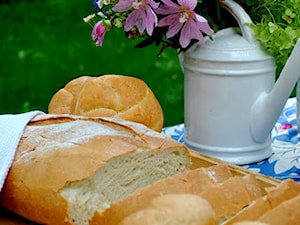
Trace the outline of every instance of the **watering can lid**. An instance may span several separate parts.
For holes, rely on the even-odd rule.
[[[186,52],[186,57],[196,58],[205,60],[205,59],[213,61],[256,61],[267,60],[272,59],[261,47],[258,41],[250,42],[245,38],[242,35],[239,28],[234,28],[230,27],[219,31],[210,37],[211,39],[207,37],[205,44],[198,43]]]

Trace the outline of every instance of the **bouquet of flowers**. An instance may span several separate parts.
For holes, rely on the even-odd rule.
[[[115,27],[124,29],[125,35],[131,39],[142,38],[142,41],[135,47],[144,47],[152,44],[161,45],[162,50],[166,47],[170,47],[181,50],[185,50],[197,41],[204,42],[204,36],[210,36],[215,32],[225,27],[235,25],[235,19],[220,7],[221,1],[227,0],[94,0],[95,12],[85,18],[85,22],[89,23],[93,28],[92,33],[92,37],[96,42],[96,46],[102,46],[105,33]],[[300,0],[235,0],[248,12],[254,24],[249,24],[253,29],[256,38],[266,50],[276,59],[279,66],[282,67],[286,61],[300,35],[300,16],[299,12],[300,4]]]
[[[207,20],[205,17],[198,13],[202,2],[195,0],[179,0],[178,1],[164,0],[158,1],[152,0],[96,0],[95,5],[99,8],[97,12],[87,17],[85,21],[89,22],[96,17],[100,17],[100,19],[97,23],[93,25],[93,30],[92,35],[98,47],[102,45],[105,33],[113,27],[123,28],[129,38],[145,37],[144,41],[137,47],[143,47],[154,43],[172,47],[185,49],[190,45],[192,40],[204,42],[203,35],[210,35],[214,33]]]

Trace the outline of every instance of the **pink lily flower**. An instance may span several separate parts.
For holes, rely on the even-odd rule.
[[[140,34],[141,33],[145,30],[147,31],[148,35],[152,35],[154,27],[157,26],[158,20],[156,15],[154,11],[152,10],[158,8],[159,4],[152,0],[120,0],[113,8],[113,10],[118,12],[122,12],[126,11],[130,9],[134,9],[127,18],[124,24],[124,28],[126,32],[130,30],[136,25]]]
[[[210,27],[206,19],[202,15],[197,14],[193,11],[197,5],[197,0],[177,0],[179,5],[170,0],[161,0],[165,4],[156,9],[156,13],[163,15],[169,15],[159,20],[158,26],[169,26],[169,29],[166,34],[167,39],[172,37],[181,31],[179,41],[180,45],[184,48],[188,46],[192,39],[196,39],[203,43],[204,43],[204,40],[202,32],[209,35],[213,34],[214,32]]]
[[[100,21],[96,23],[93,28],[92,35],[93,40],[99,39],[96,42],[96,46],[102,46],[104,37],[106,32],[106,27],[104,26],[102,21]]]

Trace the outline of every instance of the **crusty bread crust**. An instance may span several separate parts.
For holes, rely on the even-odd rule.
[[[282,204],[282,203],[299,195],[300,191],[300,184],[290,179],[282,181],[277,187],[266,188],[266,195],[257,199],[250,205],[242,210],[233,217],[224,223],[224,225],[232,225],[238,222],[247,220],[248,221],[256,221],[261,219],[265,213]],[[284,224],[283,222],[284,218],[279,220],[274,221],[270,224],[280,223]],[[270,219],[269,221],[263,219],[261,221],[269,223]],[[295,207],[291,209],[296,211]]]
[[[84,76],[71,80],[66,86],[55,93],[50,102],[48,108],[48,112],[51,114],[65,114],[80,115],[92,117],[112,117],[141,123],[159,132],[162,130],[164,120],[162,109],[157,99],[152,91],[143,80],[133,77],[121,75],[104,75],[97,77]]]
[[[219,222],[214,211],[210,205],[206,200],[202,198],[197,195],[191,194],[169,194],[165,195],[159,196],[150,201],[147,207],[136,212],[123,219],[119,225],[168,225],[166,224],[175,225],[218,225]]]
[[[262,196],[262,191],[259,186],[258,182],[253,174],[249,174],[241,177],[239,176],[234,176],[228,179],[219,185],[208,189],[201,193],[199,195],[207,200],[211,205],[220,219],[225,219],[237,213],[242,209],[250,204],[258,198]]]
[[[154,158],[150,164],[141,169],[138,161],[136,169],[142,175],[131,182],[138,186],[132,188],[138,188],[142,185],[147,185],[157,180],[185,171],[190,165],[190,157],[188,149],[183,145],[171,139],[140,124],[111,118],[88,118],[79,116],[57,115],[45,115],[34,118],[26,128],[19,144],[12,167],[9,173],[0,196],[1,203],[7,208],[33,221],[44,224],[53,224],[57,225],[72,223],[69,213],[71,204],[68,195],[61,194],[65,188],[92,177],[106,165],[114,166],[116,172],[107,176],[113,176],[110,189],[114,187],[114,178],[123,175],[127,170],[121,171],[117,169],[119,165],[115,165],[113,160],[118,160],[125,163],[126,157],[133,156],[130,160],[139,160],[138,156],[144,154]],[[150,175],[143,173],[147,170]],[[101,182],[97,185],[101,187]],[[129,161],[128,165],[133,164]]]
[[[259,219],[258,217],[258,221],[264,222],[268,224],[275,225],[298,225],[300,222],[300,192],[298,195],[290,199],[288,199],[284,201],[275,207],[265,212]]]
[[[80,93],[84,86],[89,80],[94,79],[93,77],[86,76],[82,76],[72,80],[68,83],[65,86],[65,87],[56,92],[53,96],[49,104],[48,109],[49,113],[58,114],[74,114],[76,108],[77,100],[80,95]]]

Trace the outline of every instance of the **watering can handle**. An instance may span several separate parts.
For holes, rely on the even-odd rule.
[[[252,28],[248,25],[252,23],[252,21],[250,17],[241,6],[232,0],[223,0],[225,1],[221,1],[221,6],[227,10],[237,21],[242,32],[243,37],[249,42],[251,43],[255,42],[256,38],[255,40],[254,34]]]

